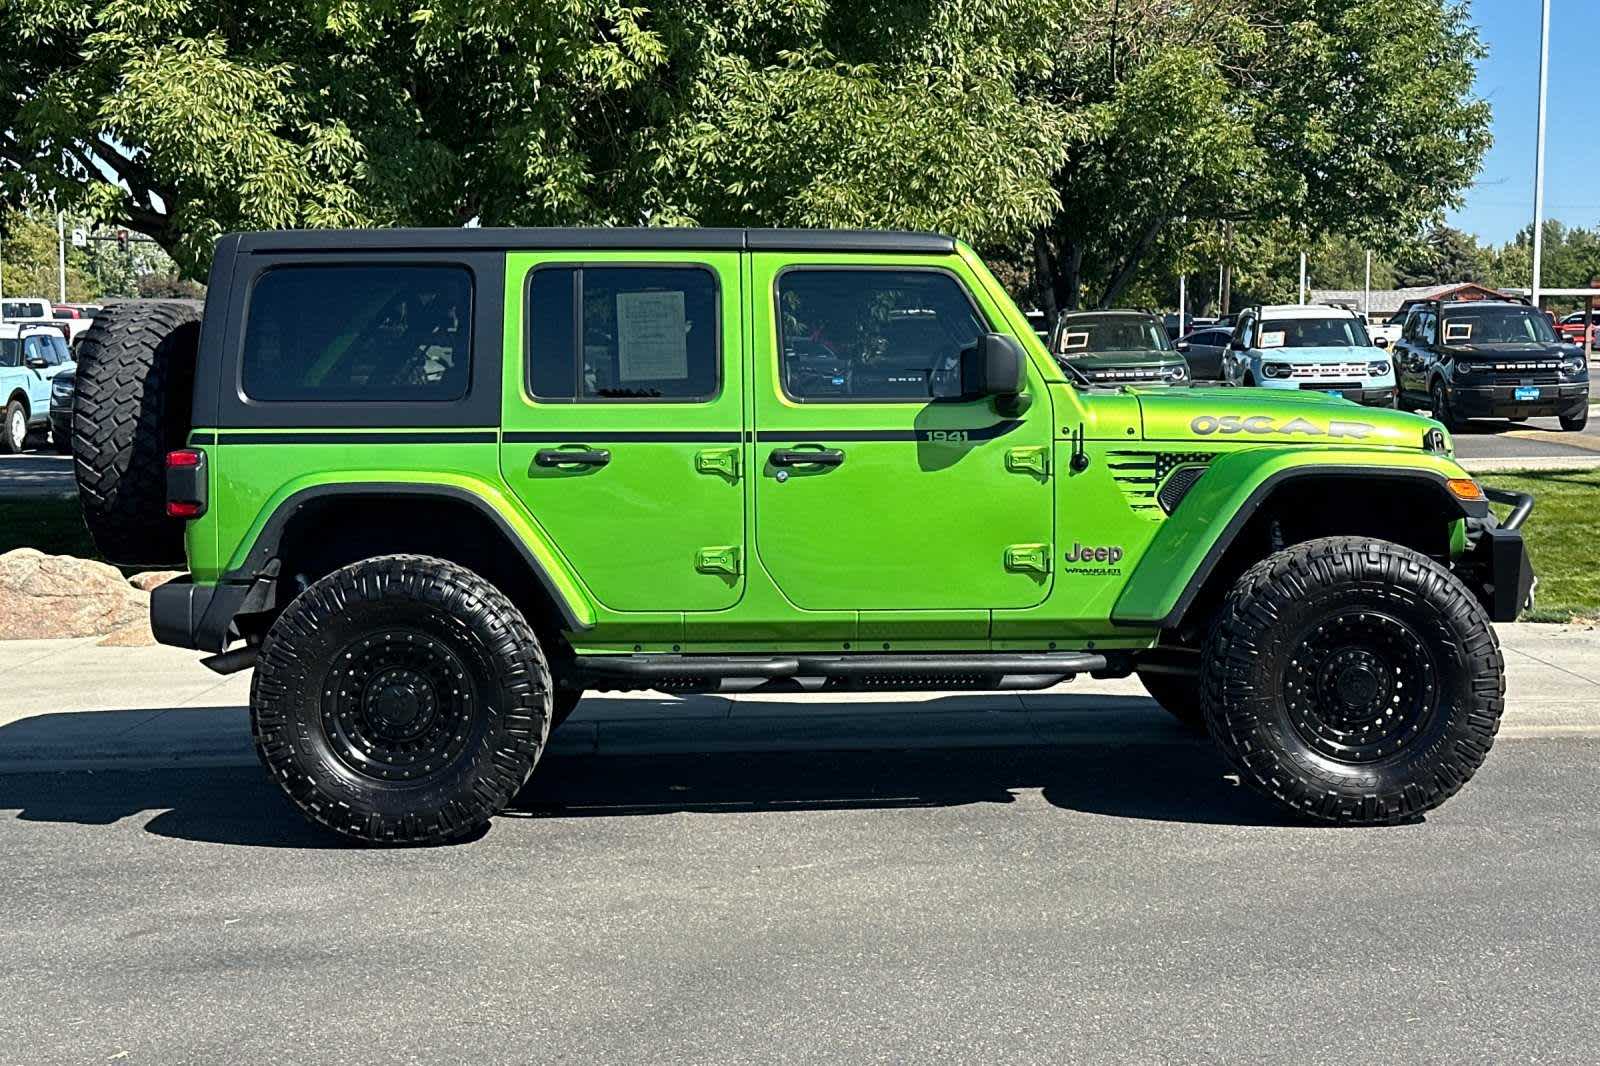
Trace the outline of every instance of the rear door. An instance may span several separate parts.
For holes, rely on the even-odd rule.
[[[756,440],[751,463],[756,549],[761,563],[790,602],[812,610],[931,611],[1024,607],[1040,602],[1050,590],[1053,531],[1050,405],[1033,368],[1028,388],[1037,401],[1021,414],[1001,415],[992,400],[947,399],[959,393],[959,352],[1001,321],[998,312],[966,274],[910,257],[853,257],[845,263],[820,255],[755,255],[752,262],[753,383]]]
[[[627,253],[511,253],[507,259],[507,372],[503,394],[502,474],[601,606],[620,612],[717,610],[735,604],[742,595],[746,565],[741,447],[744,418],[739,254]]]

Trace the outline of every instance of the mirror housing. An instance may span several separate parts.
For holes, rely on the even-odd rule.
[[[971,347],[964,349],[961,354],[961,391],[963,399],[998,398],[1016,397],[1022,393],[1024,378],[1024,353],[1020,345],[1011,337],[998,333],[986,333]]]
[[[1176,350],[1179,352],[1187,352],[1191,350],[1191,344],[1187,341],[1178,341],[1175,346]]]
[[[1373,338],[1373,343],[1376,348],[1387,350],[1391,344],[1387,337],[1381,335]]]
[[[34,356],[26,358],[25,364],[28,368],[38,370],[47,368],[50,364],[42,357]]]

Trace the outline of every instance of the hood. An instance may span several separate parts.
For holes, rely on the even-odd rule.
[[[1373,446],[1424,449],[1426,432],[1443,427],[1428,418],[1391,409],[1367,407],[1325,394],[1302,391],[1228,388],[1194,388],[1159,392],[1135,390],[1141,407],[1145,439],[1167,440],[1217,440],[1274,444],[1336,444],[1342,446]]]

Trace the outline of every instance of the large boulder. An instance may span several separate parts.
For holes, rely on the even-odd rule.
[[[66,556],[48,555],[28,547],[0,554],[0,639],[40,639],[97,636],[118,633],[120,643],[150,643],[148,623],[149,594],[131,585],[116,568],[103,563]]]

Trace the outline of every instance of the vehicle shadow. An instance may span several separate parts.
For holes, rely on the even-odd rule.
[[[1147,713],[1128,716],[1129,725],[1108,728],[1106,715],[1085,714],[1081,728],[1070,713],[1057,717],[1044,744],[915,749],[916,714],[907,714],[907,749],[829,750],[825,736],[804,749],[767,752],[700,751],[644,755],[597,755],[557,749],[546,755],[535,775],[500,821],[644,816],[671,813],[734,814],[947,807],[983,803],[1010,804],[1021,791],[1036,790],[1055,808],[1117,818],[1244,826],[1302,824],[1238,784],[1209,743]],[[0,811],[15,811],[18,820],[104,827],[152,813],[142,828],[155,835],[197,842],[273,848],[337,848],[351,845],[304,821],[256,764],[231,758],[223,765],[183,765],[83,770],[12,769],[0,773]],[[84,712],[60,717],[80,731],[94,715],[129,712]]]

